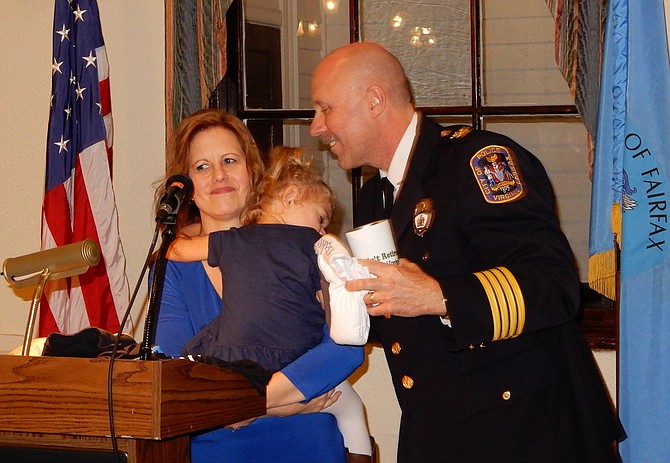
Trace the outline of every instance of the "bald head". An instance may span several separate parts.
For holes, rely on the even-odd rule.
[[[311,80],[312,100],[315,113],[309,133],[320,138],[338,158],[339,165],[346,169],[367,165],[387,170],[397,147],[414,114],[414,110],[410,87],[402,66],[396,57],[379,44],[371,42],[359,42],[339,48],[327,55],[316,67]]]
[[[385,92],[393,105],[401,105],[413,102],[410,85],[403,68],[398,59],[381,45],[374,42],[357,42],[339,48],[331,52],[319,63],[314,73],[315,78],[322,72],[334,73],[339,76],[344,76],[351,84],[361,88],[367,88],[373,85],[379,85]]]

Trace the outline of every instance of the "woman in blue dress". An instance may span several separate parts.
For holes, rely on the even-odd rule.
[[[363,362],[363,348],[338,345],[329,339],[325,325],[322,342],[272,376],[267,388],[267,416],[237,429],[223,428],[191,437],[191,457],[193,462],[249,462],[342,463],[346,461],[346,452],[334,416],[327,413],[316,413],[334,402],[339,396],[331,391]],[[187,173],[194,182],[193,201],[179,211],[175,232],[184,236],[199,236],[240,226],[240,214],[249,202],[252,192],[262,178],[263,164],[256,146],[247,128],[239,119],[220,110],[207,109],[197,112],[184,119],[174,133],[168,147],[165,179],[176,173]],[[156,332],[156,342],[165,354],[177,356],[188,341],[219,314],[222,306],[221,293],[223,283],[220,271],[204,262],[187,263],[169,261],[167,267]]]

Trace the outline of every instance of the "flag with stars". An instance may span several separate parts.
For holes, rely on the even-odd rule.
[[[47,139],[45,191],[42,214],[42,249],[57,247],[89,238],[97,243],[101,252],[101,262],[80,276],[49,282],[42,297],[39,328],[40,337],[55,332],[70,334],[92,325],[116,333],[123,314],[128,306],[128,285],[125,273],[125,259],[118,232],[117,214],[112,183],[112,141],[113,133],[107,59],[102,34],[97,4],[95,0],[56,0],[54,18],[51,104]]]

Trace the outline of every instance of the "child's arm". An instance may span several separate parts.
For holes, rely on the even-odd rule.
[[[329,283],[328,292],[329,298],[329,310],[327,314],[329,321],[330,335],[333,340],[339,344],[362,345],[367,342],[369,330],[369,318],[366,305],[363,299],[366,291],[348,292],[344,286],[346,281],[352,279],[369,277],[369,271],[350,256],[348,251],[334,235],[326,234],[314,245],[319,267],[323,276]]]
[[[173,241],[168,250],[167,257],[170,260],[182,262],[193,262],[206,260],[208,256],[209,235],[189,237],[181,235]]]

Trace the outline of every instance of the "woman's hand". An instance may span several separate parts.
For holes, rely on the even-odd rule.
[[[302,402],[307,399],[284,374],[280,372],[276,372],[272,376],[266,388],[266,405],[268,409],[272,409],[286,405],[290,405]]]
[[[341,393],[337,392],[333,389],[305,403],[306,398],[293,384],[285,375],[280,372],[275,372],[272,377],[266,388],[267,415],[272,416],[288,416],[296,414],[305,414],[318,412],[328,407],[338,400]]]
[[[285,417],[298,414],[307,414],[316,413],[330,406],[339,399],[341,392],[333,389],[317,397],[306,403],[297,403],[267,408],[266,416]],[[228,428],[236,430],[249,424],[258,418],[253,418],[242,421],[226,426]]]
[[[288,416],[298,414],[305,414],[316,413],[330,406],[337,401],[341,394],[341,392],[333,389],[313,399],[306,403],[296,403],[269,408],[267,410],[267,416]]]
[[[341,392],[333,389],[317,397],[306,403],[296,403],[268,408],[265,416],[285,417],[298,414],[307,414],[316,413],[330,406],[339,399]],[[226,426],[228,428],[236,430],[249,424],[258,418],[253,418],[242,421]]]

